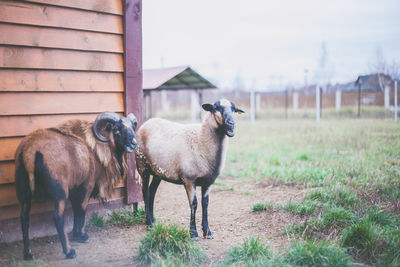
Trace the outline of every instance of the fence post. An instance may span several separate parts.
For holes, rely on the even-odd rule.
[[[395,80],[394,83],[394,119],[396,123],[398,120],[398,95],[397,80]]]
[[[362,117],[361,116],[361,80],[360,83],[358,85],[358,118]]]
[[[320,88],[317,84],[316,89],[316,121],[319,122],[320,120]]]
[[[250,92],[250,117],[251,121],[255,121],[255,108],[256,110],[255,103],[255,92],[253,88]]]
[[[255,96],[256,113],[260,111],[261,109],[261,94],[259,93],[258,92]]]
[[[341,107],[341,90],[337,90],[336,93],[335,103],[336,111],[339,111]]]
[[[299,106],[299,92],[297,91],[293,91],[293,96],[292,94],[293,100],[293,110],[296,111],[298,110]]]
[[[385,86],[384,91],[384,107],[388,109],[390,108],[390,87]]]
[[[288,89],[286,89],[285,92],[285,119],[288,119]]]

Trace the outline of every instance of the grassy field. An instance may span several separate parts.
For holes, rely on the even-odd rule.
[[[303,224],[287,226],[282,234],[291,236],[293,243],[281,254],[273,254],[263,240],[251,237],[231,249],[226,259],[215,265],[220,266],[341,266],[400,266],[400,216],[400,125],[388,120],[366,119],[350,119],[344,120],[326,119],[318,123],[311,120],[262,120],[252,123],[243,119],[238,121],[237,135],[231,139],[225,170],[215,184],[216,189],[237,191],[244,194],[253,194],[242,185],[259,183],[264,180],[291,187],[309,188],[309,192],[301,201],[282,204],[272,203],[255,203],[253,207],[248,208],[254,212],[282,211],[306,218]],[[173,255],[152,263],[163,266],[177,265],[177,258]],[[182,265],[189,264],[181,261]]]
[[[325,253],[337,251],[328,257],[337,257],[343,253],[351,257],[348,262],[360,262],[369,265],[400,266],[400,204],[400,125],[388,120],[328,120],[317,122],[306,120],[266,120],[253,123],[240,121],[236,136],[231,141],[225,170],[216,187],[237,189],[240,184],[261,182],[264,178],[290,185],[310,188],[310,192],[301,202],[278,205],[274,203],[256,203],[252,208],[254,212],[261,212],[265,210],[277,209],[307,217],[305,224],[288,226],[285,234],[290,234],[300,242],[293,245],[279,262],[291,265],[335,266],[337,264],[313,263],[319,253],[311,251],[312,247]],[[306,254],[309,259],[303,263],[286,261],[291,253]]]

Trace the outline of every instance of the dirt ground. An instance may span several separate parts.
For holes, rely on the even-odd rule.
[[[273,251],[280,251],[287,247],[290,242],[290,237],[279,234],[286,225],[296,222],[300,222],[301,218],[279,211],[272,211],[253,213],[250,208],[255,204],[270,201],[277,203],[284,203],[301,199],[307,191],[303,189],[282,185],[275,185],[269,182],[264,182],[257,184],[240,186],[240,190],[253,193],[249,194],[240,193],[236,190],[222,191],[212,190],[210,195],[209,212],[209,224],[214,236],[213,240],[200,239],[199,244],[206,252],[210,262],[216,262],[225,257],[228,249],[243,242],[243,239],[251,236],[258,237],[267,242]],[[90,242],[85,244],[71,242],[72,247],[76,249],[77,257],[71,260],[66,260],[57,236],[35,239],[31,240],[31,248],[37,259],[49,266],[130,266],[134,264],[133,258],[136,254],[140,244],[140,240],[146,232],[146,228],[143,224],[127,228],[113,227],[98,228],[94,227],[86,229],[90,237]],[[187,198],[183,186],[162,182],[157,193],[155,205],[155,215],[158,221],[165,223],[176,223],[188,228],[190,210],[188,206]],[[0,266],[14,265],[15,262],[22,262],[22,241],[0,246]],[[197,225],[199,234],[201,234],[201,208],[200,204],[197,213]]]

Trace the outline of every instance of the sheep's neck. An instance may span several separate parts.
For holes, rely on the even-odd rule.
[[[228,143],[227,137],[224,132],[210,115],[203,123],[202,128],[202,143],[208,144],[208,145],[201,147],[207,151],[201,154],[205,155],[210,167],[210,177],[213,181],[218,176],[224,167],[226,154]]]

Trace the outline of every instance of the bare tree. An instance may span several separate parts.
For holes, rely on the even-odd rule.
[[[382,76],[383,75],[385,74],[388,75],[388,65],[386,60],[380,47],[379,46],[376,50],[375,60],[370,66],[370,70],[372,73],[376,73],[378,76],[378,80],[379,86],[381,90],[384,90],[385,84],[384,80]]]
[[[385,58],[381,48],[377,48],[375,57],[375,61],[371,64],[370,65],[370,71],[371,73],[375,73],[378,75],[379,85],[382,91],[386,84],[385,82],[384,75],[388,75],[392,80],[400,80],[400,63],[398,60],[394,59],[390,62]]]
[[[391,63],[388,67],[388,75],[391,76],[392,80],[396,80],[400,81],[400,61],[393,59]]]

